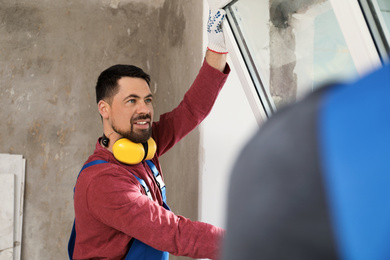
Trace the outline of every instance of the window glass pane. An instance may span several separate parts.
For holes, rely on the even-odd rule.
[[[357,72],[334,13],[330,2],[321,0],[293,1],[289,0],[281,1],[270,1],[238,0],[227,6],[228,18],[247,65],[254,81],[259,80],[260,84],[255,84],[260,97],[267,96],[262,102],[265,107],[274,105],[277,109],[295,101],[309,92],[329,81],[342,80],[357,76]],[[260,16],[261,10],[270,10],[268,16]]]
[[[383,17],[387,28],[387,31],[390,27],[390,1],[388,0],[379,0],[377,1]]]

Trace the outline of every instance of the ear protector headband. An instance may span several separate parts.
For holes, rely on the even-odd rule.
[[[137,164],[145,160],[149,160],[153,158],[158,147],[152,137],[145,143],[135,143],[125,138],[119,138],[114,144],[112,149],[114,157],[119,161],[126,164],[132,165]],[[104,146],[108,147],[109,139],[103,134],[102,143]]]

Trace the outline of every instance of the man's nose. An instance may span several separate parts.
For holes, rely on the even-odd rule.
[[[151,108],[150,107],[147,103],[143,102],[139,102],[138,106],[137,107],[137,113],[140,114],[149,114],[151,112]]]

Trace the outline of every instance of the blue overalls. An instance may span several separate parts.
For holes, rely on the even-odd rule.
[[[126,256],[125,260],[131,260],[135,259],[140,260],[169,260],[169,253],[155,249],[144,243],[134,238],[132,240],[132,244]],[[148,159],[146,162],[153,173],[156,182],[159,188],[162,195],[163,201],[163,207],[168,210],[170,210],[169,206],[166,203],[166,191],[164,181],[163,183],[161,175],[158,171],[155,165]],[[68,251],[69,259],[72,260],[75,242],[76,239],[75,222],[74,222],[71,234],[68,245]],[[152,199],[150,191],[144,180],[134,175],[140,183],[149,199],[153,200]],[[97,161],[92,161],[82,167],[78,177],[82,171],[90,166],[103,163],[108,163],[107,161],[101,160],[95,160]]]

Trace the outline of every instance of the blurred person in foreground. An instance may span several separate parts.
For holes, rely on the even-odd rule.
[[[260,129],[244,148],[236,163],[231,176],[228,200],[227,231],[223,255],[223,260],[250,259],[317,259],[377,260],[390,258],[390,166],[390,66],[388,65],[353,83],[331,85],[320,89],[299,102],[283,109],[270,118]]]

